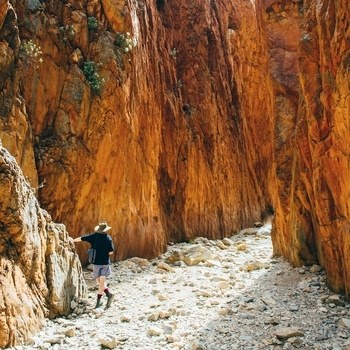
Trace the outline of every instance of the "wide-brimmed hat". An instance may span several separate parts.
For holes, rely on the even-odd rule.
[[[103,222],[100,222],[98,226],[96,226],[94,230],[95,230],[95,232],[99,233],[106,232],[112,228],[108,226],[106,221],[101,221]]]

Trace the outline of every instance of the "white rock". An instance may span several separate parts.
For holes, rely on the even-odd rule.
[[[115,336],[110,334],[104,334],[99,337],[99,339],[100,343],[105,347],[109,348],[110,349],[114,349],[118,344],[118,342]]]
[[[78,303],[74,300],[72,300],[70,304],[71,309],[74,310],[78,305]]]
[[[297,283],[297,288],[300,289],[304,289],[309,287],[309,283],[306,281],[302,281]]]
[[[172,325],[168,324],[166,324],[163,329],[163,333],[166,334],[173,334],[174,328]]]
[[[159,312],[154,312],[156,313],[153,313],[148,316],[148,320],[151,321],[157,321],[159,318]]]
[[[48,338],[45,339],[46,344],[47,343],[54,344],[61,344],[63,340],[64,337],[60,335],[56,336],[52,336]]]
[[[220,289],[227,289],[229,288],[229,284],[225,281],[223,281],[219,283],[218,286]]]
[[[218,314],[221,315],[227,315],[229,314],[231,310],[230,308],[225,308],[227,309],[222,309],[218,311]]]
[[[210,267],[215,267],[213,266],[220,267],[221,265],[221,263],[219,261],[215,260],[208,260],[205,262],[205,266]]]
[[[314,265],[310,268],[310,272],[314,273],[322,271],[322,267],[318,265]]]
[[[166,263],[168,263],[175,264],[175,263],[180,261],[181,257],[180,252],[176,250],[175,250],[170,253],[170,255],[165,259]]]
[[[64,334],[66,335],[64,336],[70,337],[74,337],[75,333],[75,328],[71,327],[67,329],[66,329]]]
[[[147,334],[150,336],[160,336],[158,335],[162,334],[162,330],[158,327],[152,326],[147,330]]]
[[[341,318],[339,321],[339,324],[344,327],[349,328],[350,328],[350,319],[345,318]]]
[[[304,336],[304,333],[302,332],[298,329],[294,327],[281,327],[274,332],[278,339],[279,338],[283,339],[287,338],[300,336]]]
[[[169,298],[164,294],[159,294],[158,296],[158,300],[163,301],[167,300]]]
[[[258,228],[254,227],[255,228],[249,228],[241,230],[239,234],[242,235],[254,235],[258,232]]]
[[[167,338],[167,342],[170,343],[174,343],[179,341],[179,338],[172,335],[169,335]]]
[[[216,245],[218,247],[223,250],[227,249],[226,245],[221,241],[218,241]]]
[[[134,263],[138,266],[142,268],[146,268],[150,266],[150,264],[148,260],[143,258],[135,257],[131,258],[130,261]]]
[[[334,294],[334,295],[329,296],[327,300],[327,303],[333,303],[339,306],[343,306],[344,304],[345,303],[341,300],[339,295]]]
[[[126,268],[135,268],[136,266],[136,264],[134,262],[127,260],[123,261],[122,261],[119,266],[121,268],[125,267]]]
[[[222,240],[223,244],[224,244],[228,246],[230,246],[234,244],[234,243],[231,239],[227,238],[225,238]]]
[[[264,303],[269,306],[276,306],[277,304],[277,303],[271,295],[270,293],[264,293],[261,298]]]
[[[123,322],[130,322],[132,318],[131,315],[127,314],[123,314],[122,316],[121,314],[120,320]]]
[[[210,279],[212,282],[215,282],[228,281],[228,278],[225,276],[215,276]]]
[[[170,317],[171,316],[170,312],[166,311],[164,311],[160,310],[159,313],[159,317],[163,319],[166,319]]]
[[[199,264],[200,262],[204,262],[208,260],[213,259],[213,256],[209,249],[199,244],[195,244],[197,245],[192,245],[185,253],[183,259],[183,260],[187,265],[192,266]]]
[[[249,272],[261,269],[261,268],[265,267],[265,263],[264,265],[263,263],[259,261],[255,261],[253,262],[247,263],[245,266],[245,271],[248,272]]]
[[[175,273],[176,271],[175,269],[171,267],[167,264],[165,262],[161,262],[159,263],[158,264],[158,268],[163,269],[170,272]]]

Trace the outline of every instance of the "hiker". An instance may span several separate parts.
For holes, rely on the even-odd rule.
[[[99,285],[97,300],[95,308],[102,306],[102,297],[104,291],[107,297],[107,301],[106,308],[110,306],[114,298],[114,294],[110,292],[105,283],[106,279],[111,273],[110,264],[110,257],[113,253],[114,249],[113,243],[111,238],[106,232],[112,228],[108,226],[106,221],[101,221],[99,225],[94,228],[95,232],[91,234],[75,238],[73,242],[78,242],[85,241],[90,243],[92,248],[96,249],[96,254],[95,259],[93,263],[93,279],[96,279]]]

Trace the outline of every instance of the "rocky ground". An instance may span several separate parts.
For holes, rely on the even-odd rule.
[[[46,327],[32,339],[32,345],[17,348],[64,349],[99,349],[104,348],[153,350],[158,349],[221,350],[228,349],[326,349],[341,350],[350,349],[350,307],[341,296],[332,294],[327,288],[325,275],[319,266],[294,268],[286,261],[280,258],[273,258],[269,227],[246,229],[229,239],[211,241],[201,238],[189,243],[170,245],[168,252],[152,261],[136,258],[113,264],[109,287],[117,296],[110,309],[94,309],[96,292],[96,287],[89,270],[84,271],[89,288],[89,296],[85,299],[72,302],[73,313],[67,318],[60,318],[48,322]]]

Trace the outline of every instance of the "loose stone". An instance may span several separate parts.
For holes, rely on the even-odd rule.
[[[112,264],[112,275],[108,278],[109,288],[116,294],[118,302],[113,303],[109,309],[104,308],[94,309],[97,287],[89,269],[83,270],[89,290],[86,300],[75,298],[71,304],[72,314],[49,321],[44,329],[33,337],[31,344],[21,346],[24,350],[36,348],[53,350],[98,349],[112,347],[122,350],[162,350],[179,349],[190,350],[191,346],[208,350],[242,350],[269,349],[280,350],[299,348],[308,350],[339,349],[344,350],[350,346],[350,305],[340,296],[332,293],[328,290],[323,269],[293,268],[286,260],[272,256],[271,238],[264,226],[221,240],[196,239],[193,244],[183,243],[170,245],[165,254],[151,261],[135,258]]]

